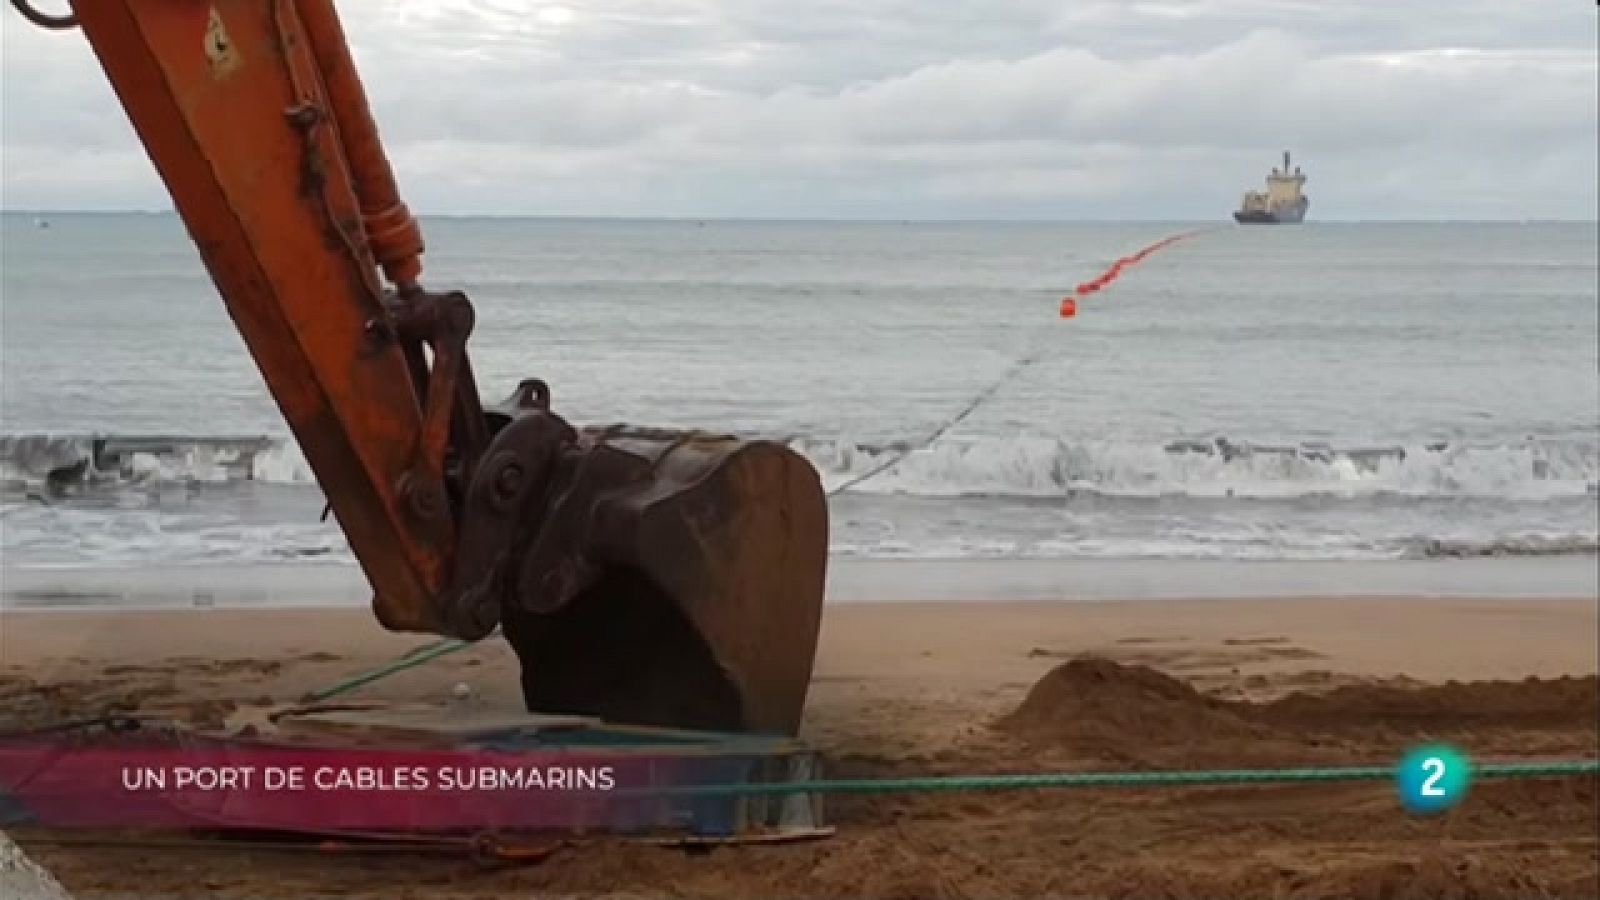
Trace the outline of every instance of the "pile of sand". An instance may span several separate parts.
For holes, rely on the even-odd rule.
[[[1459,683],[1422,687],[1376,684],[1349,685],[1321,694],[1295,693],[1266,704],[1218,699],[1155,669],[1086,655],[1062,664],[1040,678],[1017,709],[997,722],[997,727],[1038,747],[1064,751],[1076,757],[1133,764],[1213,763],[1223,765],[1370,762],[1394,756],[1402,742],[1436,739],[1461,740],[1480,752],[1538,753],[1540,732],[1560,734],[1563,745],[1570,745],[1572,732],[1594,731],[1600,718],[1600,680],[1596,676]]]
[[[1274,739],[1271,727],[1242,714],[1237,705],[1201,694],[1187,684],[1146,666],[1126,666],[1103,658],[1086,656],[1071,660],[1050,671],[1033,686],[1020,706],[997,723],[999,728],[1036,744],[1057,747],[1085,757],[1129,763],[1149,762],[1162,751],[1202,745],[1250,743]]]

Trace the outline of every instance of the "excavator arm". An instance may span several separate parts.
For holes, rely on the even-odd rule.
[[[597,714],[634,723],[787,732],[797,729],[816,646],[826,562],[826,507],[818,477],[807,462],[782,444],[692,432],[575,428],[551,410],[550,389],[537,379],[522,381],[503,404],[482,406],[465,346],[475,323],[472,305],[461,292],[431,293],[421,285],[423,241],[419,225],[401,200],[332,0],[73,0],[73,13],[155,165],[235,324],[318,480],[374,592],[373,609],[383,627],[479,640],[500,627],[521,660],[524,697],[535,711]],[[38,24],[74,24],[42,15],[12,0]]]

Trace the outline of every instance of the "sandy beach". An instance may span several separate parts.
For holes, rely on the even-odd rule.
[[[1595,598],[1322,597],[1134,600],[1092,603],[866,603],[829,608],[803,735],[823,753],[832,774],[859,776],[1169,767],[1392,763],[1406,745],[1422,737],[1450,740],[1479,758],[1591,758],[1597,754]],[[838,836],[810,844],[722,849],[705,856],[602,840],[567,848],[541,865],[487,872],[458,857],[231,847],[217,842],[154,847],[80,845],[82,837],[21,828],[13,836],[81,898],[140,895],[193,897],[800,896],[939,897],[988,896],[1589,896],[1598,876],[1595,779],[1479,783],[1461,806],[1433,820],[1405,816],[1387,784],[835,798],[828,809]],[[359,609],[15,611],[0,614],[0,715],[11,728],[121,706],[188,715],[233,703],[292,698],[394,657],[428,638],[384,633]],[[363,689],[361,699],[444,702],[455,684],[468,683],[486,705],[518,706],[514,661],[502,643],[490,641]]]

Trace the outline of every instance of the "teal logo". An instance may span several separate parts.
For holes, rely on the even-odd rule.
[[[1396,770],[1396,785],[1401,803],[1409,812],[1419,815],[1428,815],[1440,813],[1459,803],[1467,792],[1471,778],[1471,767],[1467,756],[1455,748],[1441,744],[1430,744],[1412,748],[1401,759]]]

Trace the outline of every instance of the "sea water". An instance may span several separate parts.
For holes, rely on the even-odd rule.
[[[470,353],[487,401],[534,375],[552,384],[555,408],[574,423],[693,427],[783,440],[810,458],[830,487],[903,455],[895,466],[830,500],[835,558],[1317,560],[1595,554],[1600,466],[1596,227],[1593,223],[1216,225],[1188,223],[966,223],[454,219],[427,219],[427,285],[466,291],[478,311]],[[0,561],[10,568],[259,564],[352,561],[311,475],[177,218],[169,214],[6,214],[0,220]],[[1193,227],[1211,228],[1142,261],[1063,321],[1058,299],[1137,248]],[[984,403],[932,444],[926,439],[1028,356]],[[49,479],[87,461],[91,484],[62,490]]]

